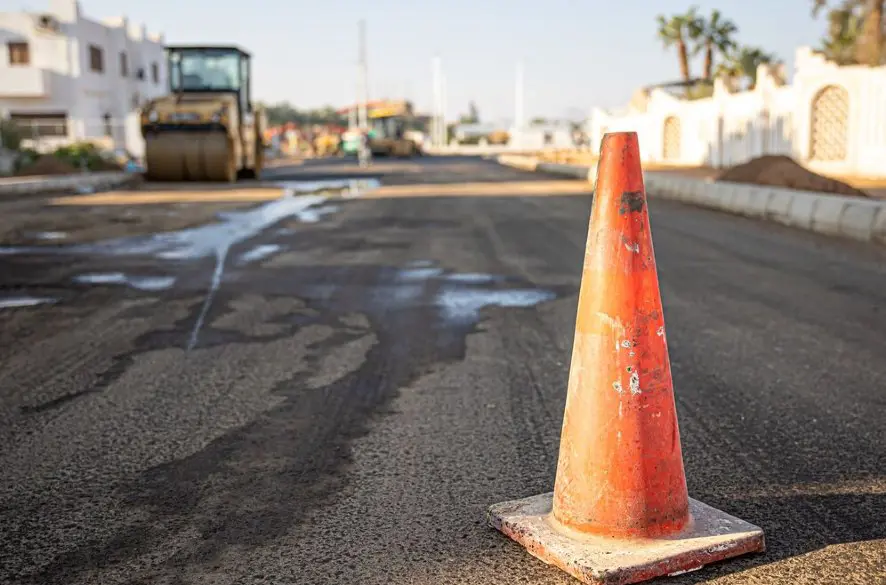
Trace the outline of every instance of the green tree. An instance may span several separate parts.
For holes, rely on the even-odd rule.
[[[758,47],[749,47],[745,46],[733,51],[727,56],[726,60],[719,65],[717,71],[719,76],[725,76],[742,80],[747,89],[753,89],[756,85],[758,67],[763,64],[777,64],[781,61],[774,55]]]
[[[845,45],[851,42],[854,63],[877,66],[886,62],[886,43],[884,43],[884,16],[886,16],[886,0],[842,0],[841,6],[828,11],[828,33],[823,45],[837,45],[832,49],[838,49],[837,55],[845,61],[847,52]],[[824,9],[829,7],[829,0],[812,0],[812,12],[815,17]],[[840,20],[849,21],[842,32],[839,29]],[[838,22],[838,34],[834,34],[834,21]],[[856,28],[854,38],[850,37],[850,30]]]
[[[7,149],[16,151],[20,149],[23,136],[19,128],[12,121],[0,119],[0,147]]]
[[[703,76],[706,80],[710,80],[713,76],[715,52],[722,56],[726,55],[737,46],[733,38],[738,31],[737,26],[730,20],[723,18],[719,10],[713,9],[709,18],[701,21],[701,28],[696,47],[695,53],[704,52]]]
[[[469,111],[467,115],[462,115],[459,120],[460,124],[480,124],[480,118],[478,109],[474,101],[469,101]]]
[[[841,65],[848,65],[856,63],[856,45],[862,30],[862,19],[858,13],[848,9],[839,9],[828,12],[828,35],[823,39],[819,49],[826,58]]]
[[[703,22],[697,12],[697,7],[693,6],[684,14],[667,17],[661,15],[657,16],[658,29],[657,34],[659,39],[663,44],[665,48],[675,47],[677,51],[681,76],[685,82],[689,82],[691,78],[689,55],[690,47],[694,45],[701,36],[703,28]]]

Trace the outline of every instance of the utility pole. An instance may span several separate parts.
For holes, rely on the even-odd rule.
[[[354,131],[358,127],[357,110],[359,101],[360,91],[359,82],[355,86],[355,103],[349,108],[348,117],[348,127],[350,131]],[[359,71],[358,76],[359,78]]]
[[[442,104],[442,65],[440,57],[438,56],[433,58],[433,126],[432,143],[438,147],[442,146]]]
[[[515,100],[515,120],[514,125],[518,132],[523,130],[524,124],[524,97],[523,62],[518,60],[516,71]]]
[[[446,122],[447,102],[447,82],[445,74],[441,74],[441,79],[441,144],[445,147],[447,144],[448,135]]]
[[[368,107],[368,77],[366,47],[366,33],[365,20],[361,19],[359,22],[359,105],[358,121],[359,127],[363,130],[368,130],[368,125],[367,109]]]

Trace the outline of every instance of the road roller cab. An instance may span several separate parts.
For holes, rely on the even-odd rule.
[[[170,94],[148,102],[142,112],[141,123],[145,144],[146,177],[150,180],[185,181],[235,181],[239,178],[258,178],[263,167],[265,118],[264,110],[252,103],[250,55],[238,47],[208,46],[168,46],[167,51]]]

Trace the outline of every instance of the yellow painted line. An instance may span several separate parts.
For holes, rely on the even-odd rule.
[[[250,189],[151,190],[139,191],[119,191],[82,195],[58,197],[51,200],[53,206],[100,206],[196,203],[260,202],[273,200],[281,197],[282,189],[277,187]],[[559,181],[492,182],[397,185],[385,186],[366,193],[361,197],[370,198],[393,197],[446,196],[537,196],[547,195],[586,194],[591,193],[592,185],[584,181],[563,180]]]
[[[304,159],[298,158],[287,159],[286,157],[281,159],[275,159],[267,161],[265,165],[266,168],[273,168],[289,166],[299,166],[304,164]]]
[[[439,184],[401,185],[384,186],[365,195],[369,198],[382,197],[448,196],[528,196],[573,194],[578,195],[589,194],[592,190],[592,183],[581,181],[564,180],[560,181],[491,182]]]
[[[122,205],[169,204],[174,203],[259,202],[277,199],[281,196],[283,190],[277,187],[272,189],[259,189],[200,191],[153,191],[111,192],[55,198],[51,200],[51,205],[62,206]]]

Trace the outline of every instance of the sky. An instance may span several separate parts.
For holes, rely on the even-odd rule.
[[[516,61],[524,61],[526,117],[584,117],[592,107],[618,107],[626,104],[635,88],[680,77],[676,52],[664,50],[656,35],[656,14],[684,13],[692,2],[676,0],[324,0],[81,0],[81,12],[93,19],[122,15],[165,35],[167,43],[236,43],[253,54],[254,95],[266,102],[288,101],[299,108],[346,105],[356,99],[358,20],[366,19],[370,98],[410,98],[420,110],[430,111],[433,103],[432,59],[441,57],[447,86],[447,115],[451,117],[467,112],[470,100],[475,101],[483,121],[504,120],[513,117]],[[737,42],[759,46],[783,59],[791,72],[796,46],[817,45],[826,27],[823,15],[814,21],[810,13],[811,0],[752,0],[694,1],[704,15],[717,7],[738,26]],[[2,0],[5,9],[45,10],[48,0]],[[693,73],[701,73],[701,56],[694,63]]]

